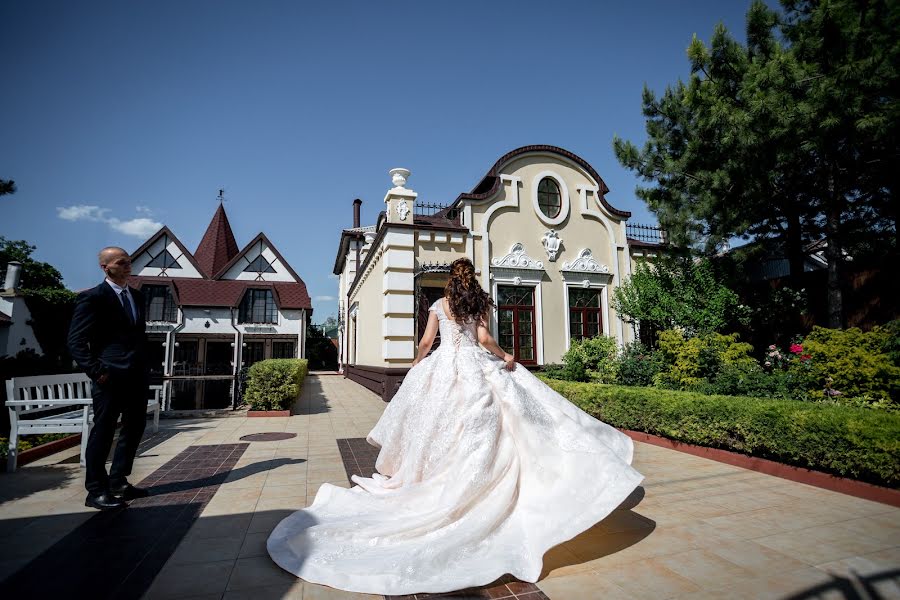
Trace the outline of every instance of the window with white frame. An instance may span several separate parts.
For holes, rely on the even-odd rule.
[[[568,291],[569,335],[571,340],[581,340],[599,336],[603,334],[602,311],[602,290],[597,288],[580,288],[570,287]]]

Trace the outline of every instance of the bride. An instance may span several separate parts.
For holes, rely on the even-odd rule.
[[[454,261],[444,297],[433,304],[414,365],[366,440],[380,449],[372,478],[354,477],[351,490],[323,483],[312,505],[285,518],[274,530],[266,543],[271,557],[282,568],[308,581],[355,592],[393,595],[452,591],[491,583],[506,573],[526,582],[538,581],[544,552],[591,527],[617,507],[643,479],[630,465],[634,449],[629,437],[583,412],[514,362],[514,357],[503,351],[489,333],[485,321],[493,302],[476,280],[473,264],[465,258]],[[439,330],[442,342],[437,350],[426,358]]]

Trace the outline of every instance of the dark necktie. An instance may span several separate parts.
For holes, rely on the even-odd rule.
[[[127,292],[123,289],[120,293],[120,295],[123,305],[123,306],[128,316],[130,324],[135,324],[135,317],[132,310],[131,304],[128,298]]]

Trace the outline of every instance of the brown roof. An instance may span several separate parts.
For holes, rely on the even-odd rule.
[[[5,325],[9,325],[12,321],[10,316],[0,311],[0,326]]]
[[[219,273],[221,269],[235,257],[239,251],[223,205],[220,203],[195,253],[194,257],[205,275],[212,277]]]
[[[133,275],[129,280],[129,284],[138,288],[144,285],[173,285],[179,305],[192,306],[237,307],[247,289],[252,288],[257,289],[274,288],[277,305],[283,309],[312,309],[311,301],[304,282],[273,282],[237,280],[217,280],[182,278],[139,277]]]
[[[615,208],[609,204],[605,198],[605,194],[609,192],[609,188],[589,163],[580,157],[571,152],[559,147],[548,145],[532,145],[521,147],[511,151],[499,159],[471,192],[459,194],[454,205],[461,200],[466,199],[478,201],[486,199],[494,195],[500,189],[501,181],[499,176],[501,168],[518,156],[529,153],[536,152],[554,154],[568,159],[574,162],[584,169],[597,183],[599,187],[599,198],[604,207],[613,214],[622,217],[629,217],[632,213]]]
[[[439,214],[433,215],[414,215],[414,224],[418,226],[421,225],[429,229],[443,229],[457,231],[463,231],[468,232],[468,228],[461,225],[457,219],[449,219]]]
[[[660,243],[650,242],[633,238],[628,237],[626,240],[629,246],[635,247],[658,248],[667,248],[670,246],[665,243]]]

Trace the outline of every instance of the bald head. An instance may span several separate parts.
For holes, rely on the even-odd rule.
[[[101,250],[98,255],[99,263],[101,267],[108,264],[117,258],[123,256],[128,256],[128,253],[122,247],[109,246],[111,247],[106,247]]]
[[[130,255],[123,248],[117,247],[106,247],[101,250],[98,255],[99,263],[100,267],[109,279],[122,287],[126,284],[128,277],[131,273],[131,262]]]

